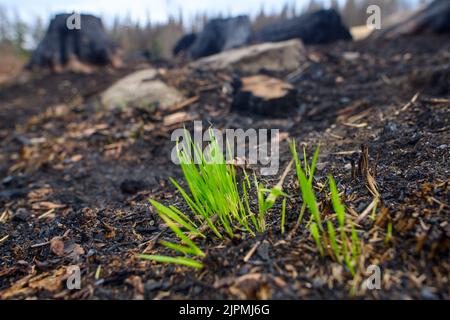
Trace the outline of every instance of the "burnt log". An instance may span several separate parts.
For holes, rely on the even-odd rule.
[[[426,7],[410,17],[390,27],[373,34],[373,38],[396,38],[407,35],[415,35],[431,33],[441,34],[444,33],[450,33],[450,0],[435,0]]]
[[[195,59],[215,54],[227,50],[243,46],[249,43],[251,36],[251,24],[248,16],[239,16],[233,18],[217,19],[213,19],[208,22],[193,42],[188,51],[188,56]]]
[[[340,40],[352,40],[352,37],[348,29],[343,23],[339,14],[335,9],[327,9],[305,14],[298,17],[283,21],[278,22],[263,28],[259,31],[255,33],[254,40],[257,42],[277,42],[297,38],[303,39],[304,44],[325,44]]]
[[[277,117],[291,117],[298,112],[297,91],[291,84],[275,78],[264,75],[254,75],[256,76],[243,77],[234,81],[233,86],[234,90],[232,108],[233,110],[247,114]]]
[[[105,32],[101,19],[92,15],[80,14],[80,28],[68,28],[67,21],[71,14],[58,14],[52,19],[44,37],[33,54],[27,66],[28,68],[43,67],[58,70],[66,67],[88,65],[111,65],[116,66],[120,64],[120,60],[118,56],[118,48]]]

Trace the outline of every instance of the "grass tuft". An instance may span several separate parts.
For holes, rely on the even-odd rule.
[[[332,220],[328,220],[326,224],[327,230],[325,231],[322,225],[322,220],[319,208],[313,188],[314,173],[317,162],[320,144],[316,150],[310,166],[308,163],[305,148],[303,151],[303,168],[300,162],[296,148],[294,140],[291,145],[291,151],[294,158],[298,181],[303,200],[302,208],[299,215],[298,224],[302,219],[307,205],[311,215],[312,221],[310,225],[310,233],[321,255],[325,255],[325,247],[331,257],[339,263],[344,263],[354,277],[355,273],[355,267],[359,258],[360,252],[360,241],[354,223],[346,220],[345,207],[342,203],[335,181],[331,175],[328,177],[331,196],[332,205],[335,212],[336,221],[339,228],[339,234],[336,230]],[[348,230],[351,234],[347,235]]]
[[[160,217],[177,236],[181,244],[161,240],[160,244],[178,253],[201,258],[205,255],[194,243],[190,238],[207,237],[204,233],[200,232],[198,225],[205,226],[221,240],[225,234],[232,239],[237,231],[245,231],[253,236],[266,230],[266,225],[265,221],[267,212],[273,207],[278,198],[287,196],[282,190],[282,180],[273,188],[267,188],[254,177],[254,188],[257,194],[258,210],[257,216],[251,211],[249,192],[253,189],[248,175],[244,170],[244,178],[240,185],[237,180],[234,164],[227,164],[212,130],[210,130],[210,146],[203,151],[191,139],[189,134],[185,129],[184,146],[190,146],[193,154],[177,145],[178,156],[184,177],[189,189],[184,189],[178,182],[171,178],[170,180],[178,190],[195,217],[196,223],[178,209],[172,206],[167,207],[154,200],[148,200],[156,209]],[[175,263],[197,268],[203,266],[199,261],[184,257],[168,257],[156,255],[141,255],[140,257],[145,259],[168,263]],[[238,187],[241,186],[241,193]]]
[[[282,186],[285,179],[294,163],[303,203],[296,226],[297,228],[307,208],[310,213],[310,221],[307,226],[321,256],[330,255],[337,263],[345,264],[352,275],[356,275],[355,269],[361,252],[360,241],[355,223],[346,217],[345,208],[342,202],[335,182],[332,176],[328,177],[331,201],[335,214],[326,220],[326,231],[323,222],[319,204],[316,199],[313,182],[320,146],[316,149],[310,165],[303,148],[303,164],[299,159],[294,140],[290,147],[293,157],[275,187],[266,188],[253,173],[253,183],[244,169],[242,181],[238,182],[234,165],[226,163],[221,149],[211,130],[210,145],[204,152],[191,141],[189,133],[185,131],[185,144],[191,147],[195,154],[177,147],[180,164],[188,189],[184,189],[177,181],[171,179],[190,209],[192,214],[186,215],[174,206],[165,206],[154,200],[149,200],[167,226],[178,238],[178,243],[161,240],[159,243],[179,255],[175,257],[156,255],[139,255],[140,258],[164,263],[171,263],[196,268],[203,268],[203,263],[197,260],[204,258],[206,254],[193,242],[195,238],[208,238],[212,232],[219,240],[226,236],[233,238],[237,232],[246,232],[253,236],[266,231],[266,221],[269,210],[273,208],[277,200],[282,196],[281,215],[281,234],[285,232],[287,194],[283,192]],[[252,210],[251,194],[255,194],[257,206],[256,214]],[[319,189],[318,194],[322,193],[326,184]],[[388,240],[392,231],[387,231]]]

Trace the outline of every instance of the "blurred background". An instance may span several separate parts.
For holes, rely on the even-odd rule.
[[[389,23],[388,17],[407,14],[430,2],[426,0],[290,0],[283,1],[275,0],[219,0],[215,1],[201,0],[193,0],[189,1],[175,0],[156,1],[136,0],[125,2],[118,0],[99,0],[95,1],[83,0],[64,2],[53,0],[39,0],[30,2],[25,0],[0,0],[0,55],[5,63],[0,64],[0,75],[10,75],[22,68],[44,35],[51,18],[58,13],[76,12],[93,14],[101,18],[108,34],[127,53],[145,50],[152,59],[162,59],[169,60],[173,58],[172,50],[177,41],[183,34],[200,31],[207,21],[212,18],[236,16],[242,14],[249,15],[254,32],[272,23],[294,17],[323,8],[334,8],[339,11],[345,24],[350,28],[364,25],[368,16],[366,12],[368,5],[375,4],[381,7],[382,15],[382,23]]]

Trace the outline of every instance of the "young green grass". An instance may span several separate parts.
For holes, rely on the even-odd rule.
[[[317,224],[316,223],[312,223],[310,226],[310,231],[312,236],[315,241],[321,255],[322,256],[324,256],[324,250],[321,243],[322,242],[322,238]]]
[[[189,188],[190,195],[175,181],[171,179],[174,185],[176,186],[196,217],[201,217],[218,237],[223,238],[222,229],[227,233],[229,237],[234,237],[234,223],[238,224],[247,231],[253,234],[254,233],[248,222],[247,211],[239,192],[236,177],[235,169],[233,165],[227,165],[223,154],[211,130],[211,142],[205,153],[191,141],[188,133],[185,134],[186,142],[191,145],[198,160],[198,164],[195,164],[190,154],[180,149],[178,155],[180,159],[180,165]],[[218,227],[212,221],[212,217],[217,217]]]
[[[282,191],[283,182],[294,162],[303,202],[299,217],[302,217],[307,207],[311,214],[310,221],[307,226],[321,256],[325,256],[326,251],[337,262],[345,264],[354,276],[360,249],[360,241],[353,221],[348,221],[333,176],[328,177],[331,196],[331,200],[335,215],[326,221],[326,230],[325,230],[313,186],[314,176],[320,146],[316,149],[312,162],[308,164],[305,148],[303,152],[303,166],[299,159],[294,141],[291,145],[293,160],[288,166],[277,184],[271,188],[267,188],[253,175],[253,184],[245,169],[243,173],[243,180],[238,184],[234,164],[226,164],[224,157],[212,132],[209,147],[204,152],[190,140],[190,136],[185,130],[185,142],[193,148],[193,155],[177,147],[180,164],[188,189],[186,190],[176,181],[171,179],[193,214],[189,216],[173,206],[165,206],[154,200],[149,200],[167,226],[178,238],[178,243],[161,240],[160,244],[175,252],[179,256],[139,255],[140,258],[164,263],[171,263],[196,268],[203,268],[201,260],[206,255],[194,242],[194,238],[207,238],[213,234],[221,240],[224,236],[234,237],[237,232],[247,232],[253,236],[266,230],[266,219],[269,211],[275,204],[278,198],[283,197],[281,209],[281,234],[285,232],[287,194]],[[257,205],[256,213],[252,212],[251,199],[252,192],[256,195]],[[338,229],[334,228],[337,223]],[[197,162],[192,161],[196,158]]]
[[[309,226],[311,235],[322,257],[325,253],[325,247],[333,259],[340,263],[344,263],[352,274],[355,275],[355,267],[360,254],[360,241],[354,223],[347,221],[345,213],[345,208],[341,201],[334,179],[330,174],[328,179],[331,195],[331,200],[338,226],[339,226],[339,233],[337,233],[332,220],[328,220],[326,224],[327,230],[325,231],[322,225],[322,219],[314,191],[313,184],[313,177],[318,157],[320,145],[316,150],[311,165],[309,165],[306,156],[306,150],[303,151],[303,169],[296,149],[295,140],[291,145],[291,151],[294,158],[298,181],[303,200],[302,208],[299,215],[298,224],[302,220],[306,205],[311,213],[312,220]],[[347,236],[348,229],[350,229],[350,236]]]
[[[387,229],[385,238],[384,243],[386,244],[390,242],[392,238],[392,222],[389,222],[387,226]]]
[[[251,210],[249,193],[252,188],[249,176],[244,170],[244,178],[241,185],[241,193],[239,190],[234,165],[227,163],[211,129],[210,131],[210,145],[203,153],[199,146],[193,143],[188,132],[185,130],[185,145],[191,146],[194,153],[192,154],[180,148],[177,142],[178,156],[180,160],[180,165],[189,190],[185,190],[176,180],[170,179],[178,190],[195,217],[196,223],[178,209],[172,206],[167,207],[153,200],[148,200],[156,209],[160,217],[177,236],[181,244],[174,243],[163,240],[159,243],[166,247],[185,256],[171,257],[155,255],[141,255],[140,258],[161,262],[179,264],[201,269],[202,263],[186,256],[201,258],[206,255],[194,244],[190,237],[206,237],[206,235],[199,231],[199,226],[205,226],[220,239],[226,234],[231,238],[235,236],[235,233],[243,231],[255,236],[256,232],[264,232],[266,228],[265,221],[266,215],[280,196],[287,197],[282,191],[282,180],[273,188],[269,189],[264,187],[254,175],[254,188],[257,194],[258,210],[257,216]]]
[[[330,244],[334,253],[334,256],[336,260],[340,263],[342,262],[341,252],[340,247],[337,242],[337,239],[335,230],[332,222],[331,221],[327,221],[327,227],[329,236]]]
[[[149,200],[154,207],[156,208],[159,215],[166,224],[177,236],[180,240],[182,244],[178,244],[162,240],[159,242],[164,246],[177,252],[185,255],[189,255],[202,258],[205,255],[186,234],[179,228],[182,227],[193,236],[199,236],[204,237],[204,236],[190,219],[174,207],[166,207],[159,203],[153,200]],[[202,268],[203,264],[191,258],[183,256],[175,257],[171,257],[156,255],[147,255],[143,254],[138,256],[143,259],[169,263],[173,263],[196,268]]]
[[[296,148],[295,139],[291,144],[291,151],[293,155],[294,159],[297,176],[303,198],[303,202],[299,217],[297,223],[300,223],[303,217],[304,212],[307,205],[315,221],[318,228],[322,231],[323,229],[320,215],[314,193],[313,187],[312,185],[314,173],[318,157],[320,146],[317,148],[310,167],[308,164],[306,157],[306,152],[304,149],[304,166],[303,170],[300,162]],[[304,173],[307,172],[308,176],[309,177]]]
[[[330,174],[328,178],[330,188],[332,205],[336,215],[340,233],[340,239],[341,246],[339,247],[337,243],[338,242],[335,230],[331,221],[328,221],[328,228],[331,245],[335,254],[336,260],[340,263],[344,262],[347,267],[350,271],[352,275],[355,275],[355,269],[360,253],[360,241],[354,223],[350,221],[348,221],[345,212],[345,208],[340,199],[339,193],[337,189],[336,184],[333,177]],[[350,226],[350,241],[347,235],[347,230]],[[350,250],[347,248],[350,247]]]

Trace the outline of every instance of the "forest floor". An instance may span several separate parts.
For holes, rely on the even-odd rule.
[[[164,74],[165,81],[179,88],[187,97],[199,97],[185,108],[193,117],[217,128],[278,128],[282,133],[280,174],[290,161],[289,142],[293,138],[305,146],[309,156],[321,142],[315,182],[325,184],[328,173],[334,176],[350,216],[356,219],[374,201],[364,179],[353,174],[352,165],[361,158],[361,145],[368,146],[368,165],[377,183],[380,199],[374,219],[369,216],[358,221],[362,252],[356,277],[329,257],[321,257],[306,227],[307,218],[293,231],[302,204],[294,170],[288,173],[283,189],[292,196],[287,203],[286,235],[280,232],[280,204],[276,205],[267,217],[268,231],[253,237],[243,234],[231,239],[220,240],[213,238],[199,241],[198,245],[207,255],[201,270],[140,260],[135,255],[144,252],[171,254],[156,241],[175,238],[148,203],[148,197],[187,211],[179,194],[169,181],[170,176],[182,182],[181,169],[171,162],[170,154],[174,144],[170,138],[175,126],[163,126],[165,114],[142,109],[104,110],[99,103],[99,94],[115,81],[135,69],[107,70],[88,75],[65,73],[34,76],[26,82],[3,84],[0,91],[0,298],[109,299],[264,299],[331,299],[354,298],[379,299],[450,299],[450,249],[450,38],[426,36],[380,42],[367,41],[308,47],[309,63],[297,74],[276,76],[287,78],[298,90],[301,112],[287,119],[244,115],[231,110],[231,95],[224,89],[232,80],[234,75],[226,73],[200,73],[173,66]],[[382,277],[381,290],[368,290],[364,285],[366,266],[379,265]],[[81,290],[68,290],[65,285],[67,266],[78,265],[81,271]],[[273,186],[279,177],[259,177]],[[327,208],[326,199],[320,199],[322,208]],[[392,235],[386,234],[391,223]]]

